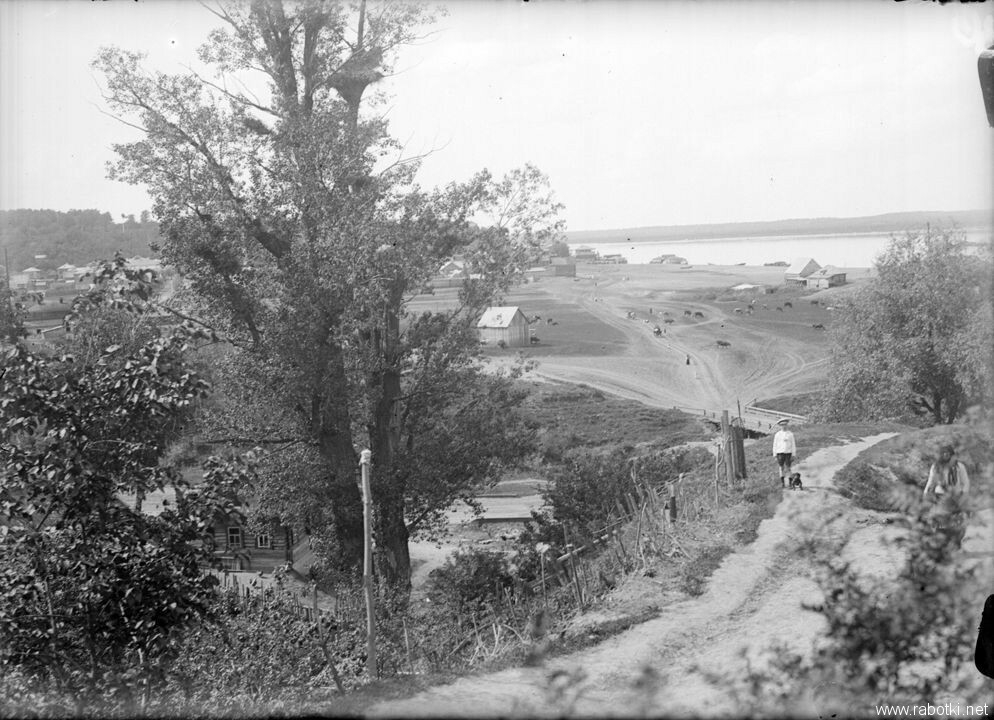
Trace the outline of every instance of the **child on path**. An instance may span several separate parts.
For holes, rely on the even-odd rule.
[[[793,454],[795,454],[796,450],[794,435],[788,428],[789,420],[786,418],[782,418],[776,422],[780,429],[774,436],[773,447],[773,454],[776,458],[778,463],[780,480],[783,488],[787,488],[787,478],[791,472]]]

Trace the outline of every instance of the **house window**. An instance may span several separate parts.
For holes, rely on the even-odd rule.
[[[272,537],[268,534],[257,534],[256,537],[256,548],[265,549],[272,549]]]
[[[243,548],[242,528],[236,526],[234,527],[228,527],[227,534],[228,546],[232,548]]]

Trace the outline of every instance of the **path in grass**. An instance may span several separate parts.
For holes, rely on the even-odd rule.
[[[406,699],[380,703],[367,711],[370,716],[421,717],[434,716],[555,716],[569,712],[585,716],[677,715],[694,714],[722,716],[734,713],[738,704],[730,688],[746,671],[746,658],[761,663],[766,648],[775,640],[804,654],[824,629],[821,616],[802,607],[819,599],[819,588],[809,577],[810,567],[796,558],[792,545],[807,527],[817,526],[835,511],[841,511],[843,519],[831,526],[831,531],[847,538],[862,515],[834,491],[832,479],[837,471],[864,449],[895,434],[883,433],[859,441],[818,450],[797,466],[807,485],[803,492],[786,492],[774,516],[761,524],[755,542],[726,557],[711,579],[705,595],[680,601],[665,608],[660,617],[634,627],[591,648],[549,661],[544,668],[517,668],[487,675],[463,678]],[[893,557],[882,554],[868,560],[867,572],[880,571],[893,564]],[[706,681],[705,670],[723,679],[718,685]],[[557,695],[556,691],[582,675],[583,679]]]

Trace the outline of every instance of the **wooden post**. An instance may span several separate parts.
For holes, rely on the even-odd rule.
[[[735,459],[732,452],[731,429],[727,410],[722,412],[721,422],[721,426],[723,446],[722,448],[725,460],[726,471],[729,484],[731,484],[735,477]]]
[[[367,671],[370,679],[378,677],[378,667],[376,651],[376,630],[372,570],[372,507],[370,483],[371,451],[367,449],[362,451],[360,460],[363,503],[364,533],[364,557],[363,586],[366,605],[367,627]]]

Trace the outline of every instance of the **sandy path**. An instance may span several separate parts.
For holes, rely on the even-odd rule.
[[[662,616],[632,628],[589,649],[552,661],[547,668],[517,668],[484,676],[468,677],[403,700],[382,703],[370,709],[370,716],[456,716],[561,715],[567,708],[546,694],[548,672],[555,670],[586,673],[573,713],[588,716],[629,716],[644,711],[654,715],[725,715],[735,712],[735,701],[727,689],[729,682],[714,686],[705,680],[701,668],[728,679],[741,675],[747,666],[743,654],[758,660],[771,642],[778,639],[804,653],[823,630],[820,616],[801,607],[803,602],[818,600],[819,589],[808,576],[809,569],[794,558],[790,543],[807,526],[818,523],[837,509],[848,509],[850,504],[833,491],[832,478],[836,472],[863,449],[894,435],[888,432],[853,443],[830,447],[814,453],[797,467],[807,481],[804,493],[786,492],[774,516],[761,524],[756,541],[727,557],[711,578],[708,591],[702,597],[683,600],[667,607]],[[633,681],[647,665],[665,677],[665,687],[652,698],[631,686]],[[894,561],[885,554],[867,560],[867,572],[881,571]],[[854,526],[851,512],[831,529],[848,537]]]

